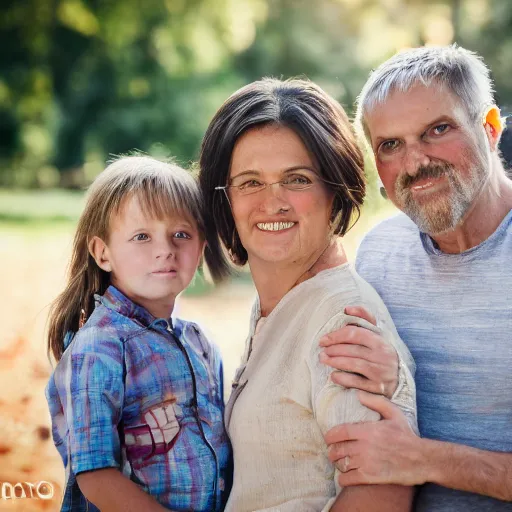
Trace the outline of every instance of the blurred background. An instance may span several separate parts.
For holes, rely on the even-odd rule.
[[[504,113],[512,111],[512,1],[503,0],[127,0],[2,0],[0,16],[0,326],[0,482],[51,482],[56,493],[52,500],[21,499],[0,501],[0,510],[58,510],[64,472],[50,436],[50,423],[43,392],[51,370],[46,354],[44,331],[49,304],[63,287],[74,227],[83,204],[83,191],[111,156],[137,149],[158,157],[172,157],[186,168],[197,159],[200,140],[216,108],[237,88],[263,76],[308,76],[341,102],[349,113],[370,69],[404,47],[455,42],[481,54],[492,69],[498,102]],[[242,352],[254,290],[246,272],[239,278],[217,289],[199,277],[179,301],[177,314],[200,322],[223,351],[228,387]],[[369,196],[361,220],[346,238],[346,249],[351,259],[364,232],[394,209],[380,197],[375,172],[368,163]]]

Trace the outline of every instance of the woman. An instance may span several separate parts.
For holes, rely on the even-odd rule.
[[[378,419],[378,415],[362,406],[355,391],[334,385],[329,378],[332,369],[320,364],[318,343],[321,336],[350,323],[368,324],[343,312],[347,305],[363,305],[375,315],[378,323],[400,354],[400,388],[394,399],[415,422],[415,404],[411,357],[396,333],[386,308],[374,290],[358,276],[348,263],[339,240],[348,229],[354,212],[359,212],[365,193],[363,158],[343,109],[319,87],[307,81],[265,79],[240,89],[227,100],[210,123],[203,141],[200,163],[200,182],[206,207],[207,261],[214,277],[220,279],[229,272],[222,245],[237,265],[249,264],[258,295],[253,311],[247,345],[226,411],[226,424],[234,449],[235,475],[227,510],[236,512],[253,511],[367,510],[392,511],[409,510],[412,497],[412,489],[391,486],[355,487],[339,493],[335,468],[328,460],[323,434],[337,424]]]

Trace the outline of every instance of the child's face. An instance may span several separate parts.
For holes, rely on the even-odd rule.
[[[204,245],[196,225],[179,216],[158,220],[145,216],[136,197],[127,200],[119,215],[115,216],[111,221],[109,241],[104,248],[105,270],[111,271],[111,282],[115,286],[134,302],[146,308],[153,316],[166,318],[170,317],[176,296],[188,286],[198,266]]]

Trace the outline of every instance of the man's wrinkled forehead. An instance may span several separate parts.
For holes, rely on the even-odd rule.
[[[427,126],[444,116],[451,118],[459,124],[469,124],[469,116],[460,100],[447,86],[434,81],[427,85],[419,81],[413,84],[406,90],[400,90],[396,87],[392,88],[386,96],[369,104],[363,115],[365,135],[370,141],[376,137],[392,137],[392,131],[399,129],[419,129],[423,126]],[[391,133],[376,133],[376,131],[383,131]]]

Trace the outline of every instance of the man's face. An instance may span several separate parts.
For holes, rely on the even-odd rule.
[[[482,188],[490,170],[488,144],[483,126],[471,122],[467,114],[453,94],[442,86],[434,85],[428,87],[418,84],[406,92],[393,91],[384,102],[365,115],[365,119],[380,178],[391,201],[415,222],[421,231],[434,235],[451,230],[462,220]]]

